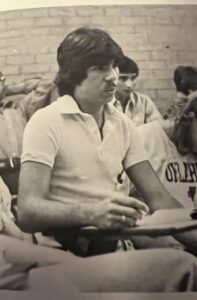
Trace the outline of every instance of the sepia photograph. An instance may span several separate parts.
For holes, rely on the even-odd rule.
[[[82,1],[46,0],[34,1],[13,0],[1,5],[0,12],[0,177],[0,300],[46,299],[147,300],[195,299],[197,290],[197,38],[197,1],[118,1],[113,0],[99,1]]]

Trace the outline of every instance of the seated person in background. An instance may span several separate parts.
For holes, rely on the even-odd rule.
[[[33,242],[32,235],[27,234],[23,232],[19,229],[15,223],[15,219],[14,216],[11,211],[11,195],[7,187],[3,181],[1,177],[0,178],[0,232],[1,234],[17,238],[21,240],[25,240],[31,242]]]
[[[139,75],[139,69],[136,63],[128,57],[124,56],[119,66],[119,72],[120,70],[119,78],[115,95],[115,98],[113,99],[113,103],[116,108],[123,112],[133,121],[135,125],[139,125],[153,121],[153,120],[162,119],[161,115],[157,108],[149,96],[140,93],[135,90],[135,84],[136,80]]]
[[[25,128],[19,189],[18,218],[21,228],[27,232],[34,232],[41,231],[56,238],[63,248],[72,252],[69,273],[64,265],[64,269],[77,285],[90,291],[159,291],[184,289],[188,284],[177,284],[177,276],[183,274],[180,265],[182,258],[188,255],[189,260],[190,255],[178,250],[151,250],[123,252],[119,254],[116,250],[127,250],[126,244],[122,241],[106,241],[74,238],[70,240],[65,231],[86,226],[94,226],[99,229],[110,230],[129,228],[141,217],[142,211],[148,212],[148,205],[151,212],[161,208],[181,207],[180,203],[171,196],[163,186],[147,160],[135,126],[126,116],[112,106],[111,101],[114,95],[119,75],[118,65],[122,57],[122,50],[112,38],[105,32],[99,29],[80,28],[67,35],[59,46],[57,55],[59,70],[56,81],[60,96],[54,103],[36,112],[32,117]],[[127,197],[117,190],[118,178],[123,169],[127,171],[128,176],[141,192],[147,205],[134,198]],[[111,252],[116,252],[82,260],[74,255],[86,257]],[[191,289],[196,289],[195,284],[191,285]],[[192,272],[197,272],[195,267]]]
[[[14,84],[5,85],[5,77],[0,71],[0,99],[1,97],[0,106],[0,134],[1,138],[0,143],[0,174],[8,187],[12,195],[17,195],[18,191],[18,180],[20,168],[20,159],[22,148],[22,142],[23,132],[26,124],[36,110],[49,104],[54,98],[53,94],[55,90],[53,82],[51,78],[32,78],[20,81]],[[15,99],[19,97],[20,101]]]
[[[173,104],[167,110],[165,114],[164,115],[164,119],[175,120],[181,116],[184,110],[185,106],[188,102],[191,99],[189,98],[194,96],[196,91],[197,91],[197,69],[196,67],[188,66],[179,66],[175,69],[174,74],[174,81],[176,88],[177,92],[177,96],[175,99]]]
[[[157,173],[161,181],[169,192],[180,202],[182,206],[192,208],[197,207],[197,98],[195,95],[185,107],[180,117],[176,121],[170,136],[167,135],[158,121],[153,122],[148,124],[139,126],[137,129],[142,139],[150,161],[152,166]],[[134,195],[139,198],[139,195],[134,186],[131,190],[131,195]],[[194,244],[190,243],[188,248],[193,250]],[[197,254],[197,249],[195,249],[195,254]]]

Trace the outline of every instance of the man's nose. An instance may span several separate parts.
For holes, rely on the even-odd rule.
[[[107,73],[105,77],[105,80],[115,82],[113,83],[117,84],[119,72],[118,72],[117,68],[110,68]]]

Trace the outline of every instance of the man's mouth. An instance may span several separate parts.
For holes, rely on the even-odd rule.
[[[111,86],[113,87],[109,87],[104,90],[104,92],[110,93],[114,93],[116,89],[116,86]]]

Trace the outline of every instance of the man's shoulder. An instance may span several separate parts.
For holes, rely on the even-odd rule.
[[[110,111],[110,113],[112,113],[116,119],[123,123],[129,124],[135,127],[135,126],[132,120],[125,114],[116,108],[113,104],[114,103],[110,103],[108,104]]]
[[[153,121],[152,121],[148,123],[143,124],[137,127],[138,131],[142,133],[146,133],[144,134],[150,133],[151,135],[155,135],[155,134],[163,132],[163,129],[160,122],[157,120]]]
[[[136,91],[134,91],[134,94],[138,101],[142,102],[142,103],[146,102],[153,103],[153,101],[149,95]]]
[[[158,151],[158,147],[160,148],[163,146],[161,145],[167,144],[169,143],[169,139],[166,134],[162,127],[161,123],[158,121],[157,120],[138,126],[137,129],[139,134],[143,140],[145,147],[146,147],[151,151],[150,149],[152,149],[152,151],[156,152]]]
[[[58,106],[56,102],[53,102],[53,103],[43,108],[41,108],[34,113],[28,122],[28,124],[36,123],[39,124],[43,125],[47,123],[51,124],[52,125],[58,123],[56,122],[59,116],[60,115],[58,110]]]

